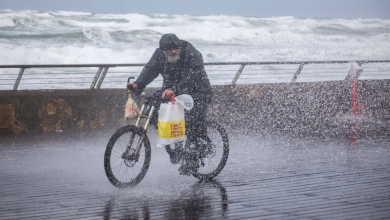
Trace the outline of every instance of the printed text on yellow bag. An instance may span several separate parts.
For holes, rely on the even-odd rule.
[[[183,120],[172,122],[167,122],[159,121],[158,124],[158,135],[159,137],[168,139],[182,137],[185,135],[185,121],[183,118]]]

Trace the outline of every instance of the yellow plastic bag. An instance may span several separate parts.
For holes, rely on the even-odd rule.
[[[185,129],[184,109],[182,105],[172,102],[164,103],[160,105],[158,121],[158,128],[157,147],[163,147],[167,145],[174,144],[186,140]]]
[[[125,118],[134,118],[138,117],[139,113],[140,112],[138,107],[134,100],[131,98],[131,94],[129,92],[129,94],[126,106],[125,107]]]

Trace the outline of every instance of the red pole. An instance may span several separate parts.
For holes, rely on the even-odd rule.
[[[351,102],[351,113],[353,116],[357,116],[358,114],[358,107],[359,109],[358,102],[358,79],[356,78],[355,77],[352,81],[352,88],[351,95],[352,93]]]
[[[352,84],[351,93],[351,115],[354,116],[358,116],[359,114],[358,107],[359,109],[358,102],[358,72],[359,70],[356,65],[352,64],[351,69]],[[356,122],[352,121],[350,129],[350,142],[353,146],[355,144],[357,131],[357,127]],[[355,120],[355,118],[351,119],[354,120]]]
[[[356,78],[352,80],[351,100],[351,115],[353,116],[357,116],[358,114],[358,78],[357,80]],[[356,123],[354,122],[352,122],[350,126],[350,142],[353,146],[355,144],[356,138],[356,132],[357,134],[356,127]],[[353,118],[352,120],[354,120]]]

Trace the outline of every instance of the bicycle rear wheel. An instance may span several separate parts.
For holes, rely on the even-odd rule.
[[[121,128],[114,133],[110,139],[107,145],[104,158],[104,164],[105,172],[110,182],[115,186],[120,188],[137,185],[144,177],[149,167],[151,158],[151,149],[149,140],[146,134],[142,142],[141,148],[137,155],[135,153],[135,149],[142,135],[142,131],[132,124]],[[128,152],[125,156],[126,147],[131,144]],[[133,134],[134,135],[134,139],[132,143],[129,143]]]
[[[222,170],[226,164],[228,158],[229,152],[229,140],[224,128],[215,121],[207,121],[207,134],[208,140],[206,140],[207,144],[206,143],[206,148],[203,153],[204,156],[200,158],[200,166],[197,173],[192,175],[199,179],[209,179],[214,177],[218,175]]]

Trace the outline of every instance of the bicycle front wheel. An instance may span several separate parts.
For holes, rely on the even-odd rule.
[[[207,136],[208,140],[207,140],[206,148],[202,154],[204,155],[200,160],[200,166],[197,173],[192,175],[199,179],[209,179],[214,177],[218,175],[222,170],[226,164],[228,158],[229,152],[229,142],[228,137],[224,128],[216,122],[212,121],[207,121]]]
[[[145,135],[142,141],[141,147],[138,153],[135,152],[138,144],[142,135],[142,131],[132,124],[121,128],[112,135],[107,145],[104,158],[104,164],[105,172],[110,182],[115,186],[121,188],[137,185],[145,176],[150,164],[151,158],[151,149],[148,137]]]

